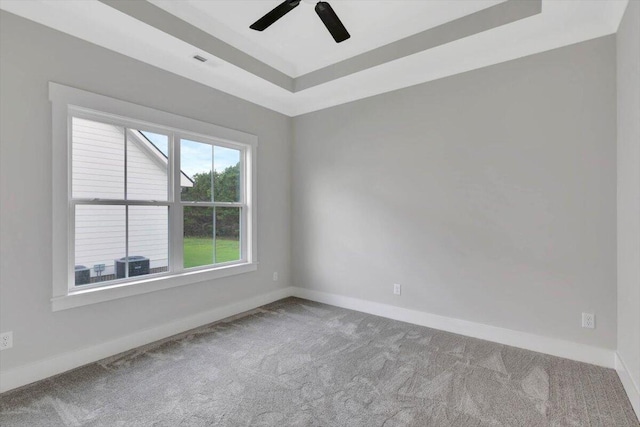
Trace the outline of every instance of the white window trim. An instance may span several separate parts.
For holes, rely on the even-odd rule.
[[[257,213],[256,206],[257,170],[256,161],[258,138],[254,135],[127,102],[51,82],[49,86],[49,98],[52,104],[52,238],[53,259],[52,278],[53,285],[52,310],[57,311],[146,293],[220,278],[257,270]],[[208,140],[233,145],[239,143],[247,146],[244,165],[247,179],[246,192],[246,227],[247,233],[245,263],[215,266],[184,270],[179,273],[150,277],[139,280],[85,289],[69,289],[70,277],[69,268],[71,256],[70,228],[73,223],[70,213],[70,155],[70,109],[92,110],[101,114],[127,118],[138,123],[145,123],[156,129],[166,127],[182,133],[187,137],[201,136]],[[182,227],[170,227],[170,239],[175,242],[182,239]],[[173,259],[171,263],[181,261]]]

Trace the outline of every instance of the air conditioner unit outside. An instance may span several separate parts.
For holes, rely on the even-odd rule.
[[[129,268],[129,272],[128,277],[131,277],[149,274],[149,259],[143,256],[128,256]],[[123,257],[115,260],[116,274],[116,278],[125,278],[126,264],[127,258]]]
[[[90,269],[83,265],[75,265],[75,286],[89,284],[90,282]]]

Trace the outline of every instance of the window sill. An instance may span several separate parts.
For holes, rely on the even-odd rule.
[[[147,293],[201,282],[244,273],[257,270],[257,263],[246,263],[204,270],[190,271],[174,275],[162,277],[158,277],[115,285],[89,289],[71,291],[66,295],[52,298],[52,311],[58,311],[128,297]]]

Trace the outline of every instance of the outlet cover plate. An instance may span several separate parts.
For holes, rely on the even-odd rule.
[[[399,284],[394,284],[393,291],[394,295],[401,295],[401,285]]]
[[[592,313],[582,313],[582,326],[583,328],[594,329],[595,327],[595,315]]]
[[[0,351],[12,348],[13,344],[13,335],[11,331],[8,332],[0,334]]]

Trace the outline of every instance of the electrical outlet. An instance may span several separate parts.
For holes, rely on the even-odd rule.
[[[585,328],[594,329],[595,327],[595,314],[591,313],[582,313],[582,327]]]
[[[397,295],[401,295],[401,285],[399,284],[394,284],[393,291],[394,294]]]
[[[13,344],[13,338],[12,331],[11,331],[4,333],[0,334],[0,351],[12,348]]]
[[[274,272],[273,275],[273,281],[278,281],[279,277],[278,272]]]

